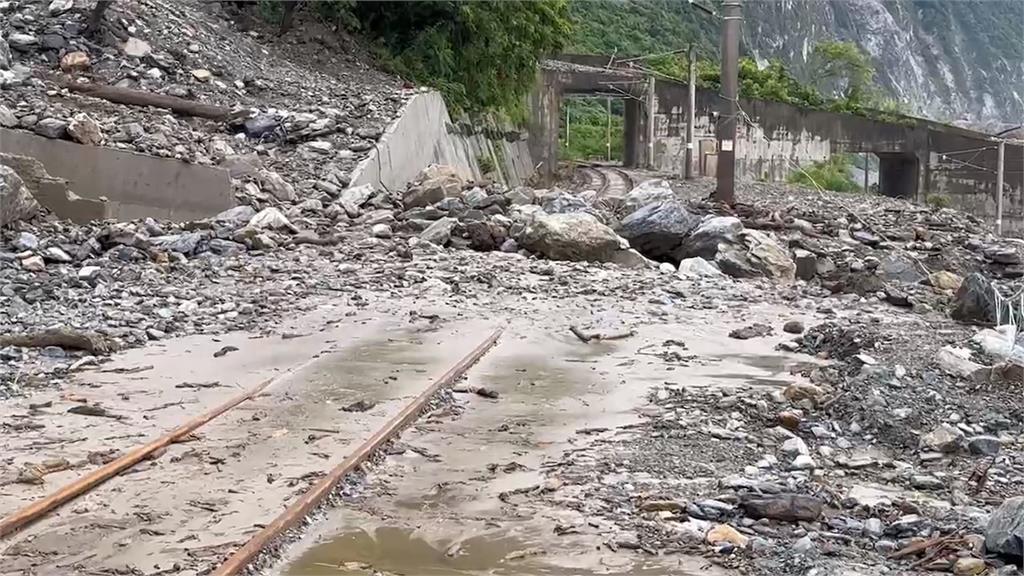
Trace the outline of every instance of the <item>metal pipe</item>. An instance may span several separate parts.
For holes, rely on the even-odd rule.
[[[726,113],[720,117],[717,132],[719,144],[717,162],[717,184],[714,200],[731,205],[735,202],[735,150],[737,130],[738,99],[738,69],[740,26],[742,19],[740,0],[724,0],[723,7],[721,49],[722,57],[720,82],[721,88],[721,97],[726,103]]]

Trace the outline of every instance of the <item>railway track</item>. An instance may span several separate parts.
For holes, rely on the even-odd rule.
[[[439,393],[453,385],[496,344],[503,330],[498,327],[442,375],[430,383],[396,414],[390,418],[307,490],[289,503],[285,509],[229,555],[209,573],[216,576],[230,576],[242,573],[266,551],[276,550],[276,544],[288,542],[288,530],[296,527],[332,495],[338,486],[347,476],[356,472],[430,407]],[[65,505],[78,499],[144,461],[156,457],[172,444],[195,440],[194,433],[226,414],[234,413],[236,408],[256,399],[283,379],[277,378],[266,380],[153,440],[128,451],[123,455],[5,517],[0,520],[0,538],[10,537]],[[183,541],[203,534],[179,534]]]
[[[595,163],[579,165],[577,169],[577,185],[582,189],[591,189],[597,191],[600,196],[622,197],[632,189],[635,185],[633,177],[624,169]]]

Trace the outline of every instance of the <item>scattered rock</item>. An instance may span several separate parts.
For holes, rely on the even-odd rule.
[[[1003,501],[992,514],[985,530],[985,549],[990,553],[1004,554],[1019,564],[1024,558],[1024,497],[1019,496]]]
[[[293,186],[284,180],[284,178],[276,172],[267,170],[261,170],[258,175],[261,188],[267,191],[277,199],[283,202],[290,202],[295,200],[296,194]]]
[[[950,290],[955,291],[959,289],[963,281],[963,278],[951,272],[942,270],[929,274],[929,282],[934,287],[943,290]]]
[[[644,206],[625,217],[617,229],[618,234],[630,241],[630,245],[649,258],[660,260],[674,258],[686,236],[696,228],[700,222],[700,218],[689,212],[682,202],[674,199]]]
[[[947,424],[941,424],[929,433],[920,438],[920,448],[940,452],[955,452],[964,444],[964,434],[957,427]]]
[[[458,222],[456,218],[445,217],[434,222],[425,230],[419,236],[420,239],[440,246],[445,246],[449,241],[452,231]]]
[[[67,53],[60,59],[60,66],[61,70],[67,73],[84,71],[90,67],[91,63],[89,56],[86,52],[76,51]]]
[[[727,543],[740,548],[745,548],[749,542],[749,538],[745,536],[732,527],[726,524],[717,524],[706,534],[706,541],[710,544],[715,545],[723,543]]]
[[[152,51],[151,47],[147,42],[131,36],[122,47],[122,50],[126,56],[133,58],[141,59],[149,55]]]
[[[33,128],[34,132],[42,136],[53,139],[59,139],[64,137],[67,131],[68,123],[62,120],[54,118],[46,118],[36,123]]]
[[[804,325],[801,321],[797,320],[790,320],[785,323],[783,327],[783,331],[787,333],[794,334],[800,334],[804,332]]]
[[[725,276],[714,264],[700,257],[683,259],[679,264],[677,273],[680,277],[687,278],[721,278]]]
[[[823,503],[819,498],[797,494],[779,494],[749,498],[740,502],[747,515],[755,519],[766,518],[788,522],[811,521],[818,519],[822,513]]]
[[[774,332],[771,327],[764,324],[756,323],[742,328],[732,330],[728,335],[731,338],[743,340],[768,336]]]
[[[993,456],[997,455],[1001,449],[1001,442],[997,437],[991,436],[975,436],[968,439],[967,444],[969,450],[973,455]]]
[[[75,141],[82,144],[97,146],[102,144],[104,139],[102,131],[98,123],[92,118],[84,113],[78,113],[73,117],[71,121],[67,126],[67,134]]]

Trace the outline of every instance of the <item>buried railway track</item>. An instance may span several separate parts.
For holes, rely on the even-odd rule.
[[[634,187],[635,183],[634,178],[625,170],[621,168],[598,163],[579,164],[576,169],[578,176],[577,180],[582,188],[595,190],[601,196],[622,197]]]
[[[288,531],[297,526],[311,513],[319,508],[345,478],[354,473],[423,413],[437,395],[453,385],[496,344],[504,330],[498,327],[442,375],[433,381],[398,412],[351,451],[346,457],[291,503],[270,522],[262,525],[259,531],[231,553],[208,573],[220,576],[240,574],[265,552],[289,542]],[[0,537],[10,536],[111,479],[116,477],[175,443],[184,441],[200,428],[248,400],[254,400],[269,389],[278,379],[268,379],[148,443],[139,446],[118,458],[0,520]]]

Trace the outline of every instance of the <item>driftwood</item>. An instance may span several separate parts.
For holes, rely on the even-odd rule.
[[[70,91],[106,100],[114,103],[137,106],[164,108],[183,115],[222,121],[230,120],[235,116],[249,114],[248,110],[234,113],[227,107],[201,103],[182,98],[139,90],[99,84],[89,83],[84,84],[64,81],[60,83]]]
[[[571,325],[569,328],[572,333],[584,343],[588,343],[592,341],[615,340],[627,338],[635,335],[635,331],[631,330],[627,332],[616,334],[604,334],[596,333],[588,334],[581,331],[578,327]]]
[[[115,350],[116,346],[106,338],[96,333],[80,331],[66,327],[58,327],[25,334],[0,335],[0,347],[9,346],[14,346],[30,348],[39,348],[54,346],[63,348],[84,350],[93,353],[107,353]]]

